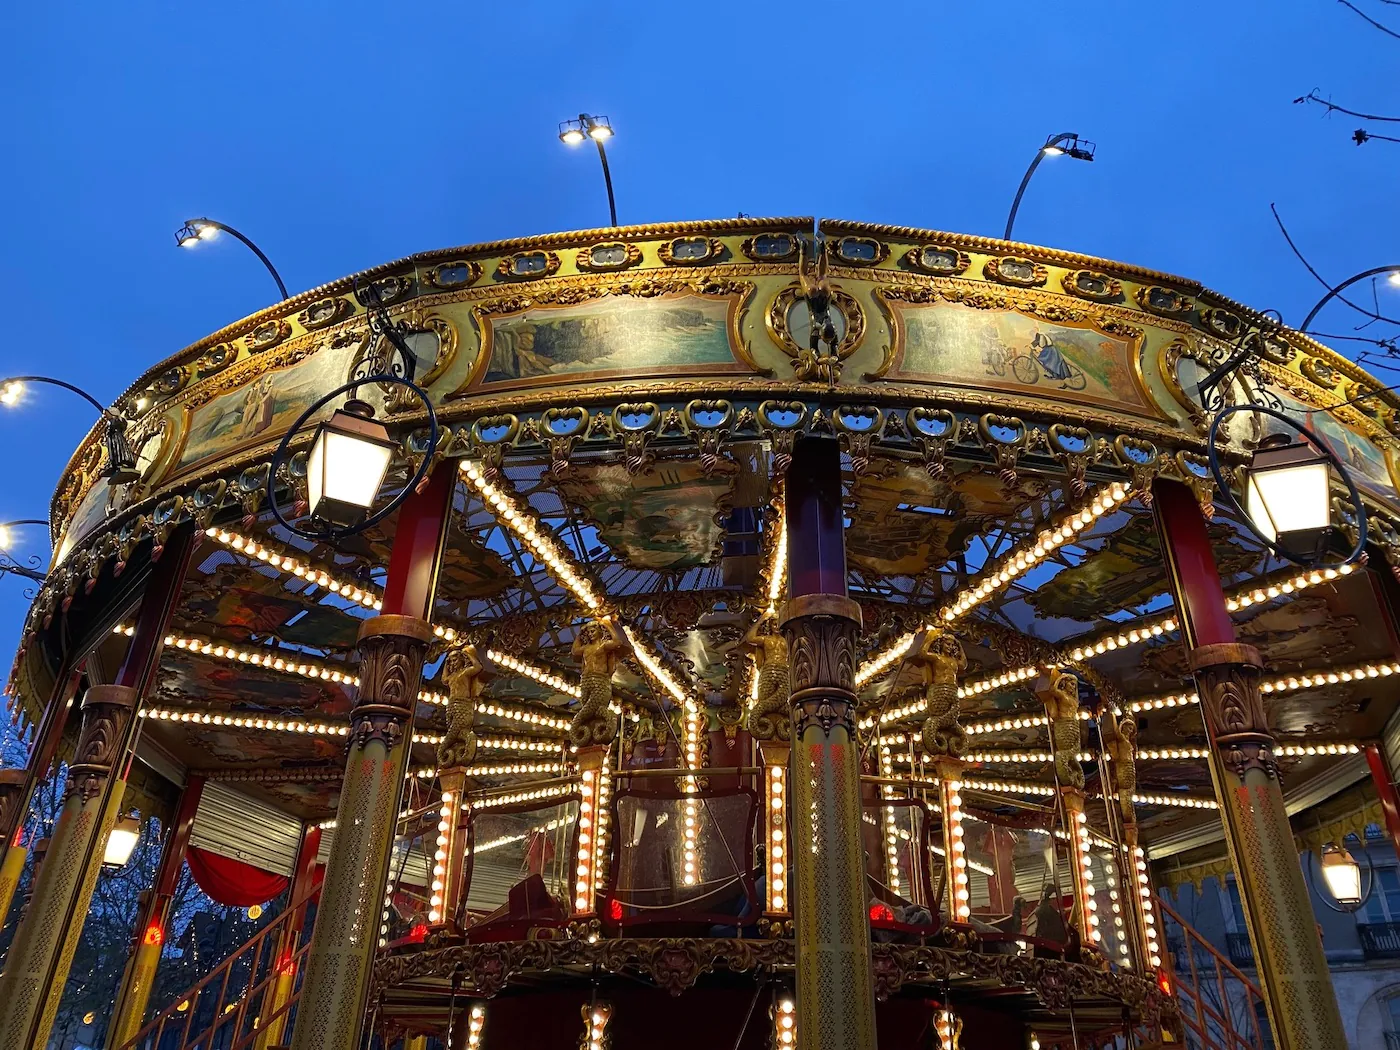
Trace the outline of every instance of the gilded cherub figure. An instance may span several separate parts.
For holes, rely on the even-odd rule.
[[[966,737],[959,721],[960,705],[958,691],[958,677],[969,665],[961,642],[950,632],[934,629],[925,632],[917,652],[910,660],[921,670],[926,714],[921,731],[923,747],[928,754],[958,758],[964,746]]]
[[[569,731],[570,741],[578,747],[611,743],[616,735],[616,720],[609,709],[613,698],[612,679],[627,643],[626,638],[617,622],[609,615],[598,620],[587,622],[580,629],[571,647],[571,655],[581,666],[581,698],[573,717]]]
[[[484,669],[474,645],[467,644],[449,651],[443,670],[443,678],[448,690],[447,719],[447,731],[437,749],[438,766],[445,768],[465,766],[474,760],[477,749],[477,740],[473,729],[477,704],[484,688],[483,673]]]
[[[776,613],[770,608],[758,618],[740,642],[741,647],[750,651],[757,678],[757,696],[747,715],[748,729],[754,738],[760,740],[787,740],[791,738],[790,699],[790,684],[787,641],[776,631]]]

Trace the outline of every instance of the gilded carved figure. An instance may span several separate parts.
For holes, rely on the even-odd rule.
[[[474,645],[467,644],[450,652],[444,664],[443,678],[448,688],[447,731],[437,749],[439,767],[446,768],[468,765],[474,760],[477,748],[477,741],[473,728],[477,704],[484,687],[482,676],[484,669]]]
[[[1114,778],[1121,814],[1126,825],[1135,821],[1133,798],[1137,781],[1136,761],[1137,735],[1137,720],[1130,715],[1114,720],[1111,732],[1105,734],[1105,746],[1113,763]]]
[[[582,667],[580,683],[581,697],[574,714],[569,733],[571,742],[579,747],[611,743],[616,734],[615,720],[610,710],[612,699],[612,679],[627,643],[619,624],[609,616],[582,625],[571,647],[571,655]]]
[[[1061,786],[1069,786],[1082,789],[1085,783],[1083,771],[1076,756],[1081,749],[1081,725],[1078,717],[1079,705],[1079,684],[1076,676],[1056,669],[1051,670],[1049,687],[1042,695],[1050,722],[1051,736],[1057,780]]]
[[[927,753],[937,756],[958,757],[965,744],[965,733],[959,722],[958,676],[966,670],[968,663],[962,645],[952,633],[938,630],[926,631],[912,661],[921,671],[926,714],[921,731],[923,747]]]
[[[787,641],[776,631],[776,612],[769,610],[764,612],[752,626],[739,644],[751,653],[757,678],[757,696],[748,713],[747,722],[751,735],[758,740],[790,740],[791,726],[789,703],[790,687]]]
[[[810,319],[809,346],[801,351],[793,363],[797,379],[809,381],[823,381],[833,385],[839,381],[842,365],[836,349],[841,337],[832,316],[832,292],[827,277],[828,260],[825,251],[818,250],[815,264],[810,273],[803,258],[799,257],[799,280],[802,298],[807,303]],[[805,247],[799,251],[805,253]]]

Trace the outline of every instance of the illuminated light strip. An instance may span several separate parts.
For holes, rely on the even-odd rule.
[[[492,662],[552,688],[561,693],[580,699],[583,691],[577,683],[572,683],[536,665],[529,663],[509,654],[492,649],[487,649],[487,658]]]
[[[1139,748],[1134,755],[1137,760],[1166,760],[1203,759],[1208,757],[1209,753],[1206,749],[1184,748],[1167,748],[1163,749],[1151,748]]]
[[[266,563],[273,568],[307,581],[359,604],[377,611],[382,609],[382,602],[374,589],[341,580],[326,571],[301,561],[283,548],[272,546],[237,533],[212,527],[205,530],[205,535],[226,547]]]
[[[777,506],[776,515],[779,523],[778,530],[772,553],[772,560],[768,576],[767,598],[768,602],[767,611],[776,614],[777,604],[786,587],[787,559],[787,536],[785,515],[781,501],[775,501]],[[748,670],[749,678],[747,692],[749,709],[752,709],[758,698],[759,680],[757,664],[750,660]]]
[[[472,461],[462,460],[460,470],[473,485],[494,516],[523,542],[536,559],[547,566],[552,577],[575,597],[583,607],[591,611],[599,611],[604,604],[594,591],[594,583],[578,570],[550,530],[541,525],[533,512],[523,509],[514,496],[504,492],[487,479]]]
[[[138,709],[138,717],[185,723],[226,726],[239,728],[332,736],[347,736],[351,730],[349,724],[331,724],[322,722],[263,716],[214,714],[154,707]]]
[[[1016,782],[965,778],[961,781],[963,788],[970,790],[979,790],[991,793],[1024,794],[1052,797],[1057,793],[1053,785],[1030,782]]]
[[[558,751],[561,743],[556,740],[508,737],[491,737],[479,736],[477,745],[488,749],[542,752]],[[424,736],[415,733],[414,739],[415,743],[441,743],[442,737],[438,736],[430,740]]]
[[[952,1011],[944,1009],[937,1012],[935,1018],[935,1026],[938,1043],[938,1050],[958,1050],[958,1038],[961,1028],[958,1018]]]
[[[525,802],[564,797],[574,794],[578,789],[578,782],[553,785],[548,787],[521,791],[480,799],[468,800],[467,805],[472,811],[484,810],[503,807]]]
[[[796,1043],[796,1024],[795,1001],[791,995],[785,993],[778,998],[773,1011],[773,1023],[774,1029],[773,1044],[776,1050],[794,1050]]]
[[[1114,934],[1117,944],[1120,957],[1120,965],[1126,968],[1132,968],[1132,961],[1128,941],[1128,935],[1122,912],[1118,883],[1114,870],[1116,863],[1104,858],[1103,865],[1115,930]]]
[[[1218,803],[1213,799],[1183,795],[1142,794],[1134,793],[1131,800],[1137,805],[1158,805],[1182,808],[1205,809],[1213,810],[1218,809]]]
[[[602,874],[602,864],[607,855],[607,842],[610,784],[610,758],[605,756],[600,769],[584,769],[580,775],[582,797],[579,806],[574,910],[576,914],[592,913]]]
[[[1148,870],[1144,850],[1137,846],[1134,850],[1134,862],[1138,893],[1144,921],[1150,965],[1154,968],[1160,968],[1162,962],[1153,906],[1152,895],[1148,877]]]
[[[1132,713],[1139,713],[1144,711],[1193,705],[1199,703],[1199,696],[1194,692],[1173,694],[1160,697],[1132,702],[1128,704],[1127,710]]]
[[[786,819],[786,768],[779,765],[771,765],[766,779],[767,841],[766,857],[768,870],[768,910],[774,913],[786,913],[786,850],[785,841]]]
[[[1033,678],[1042,673],[1044,669],[1039,665],[1029,665],[958,686],[958,698],[963,699],[999,689]],[[885,710],[879,714],[879,724],[885,725],[924,711],[927,707],[927,698],[920,697],[897,707]],[[860,720],[859,728],[864,729],[874,728],[876,721],[872,715]]]
[[[585,1037],[580,1046],[580,1050],[606,1050],[611,1041],[607,1031],[613,1007],[604,1001],[596,1001],[590,1006],[586,1004],[581,1008],[585,1021]]]
[[[696,885],[702,877],[698,847],[698,824],[699,804],[694,795],[699,789],[698,779],[692,775],[683,778],[683,789],[687,796],[683,806],[683,883],[688,886]],[[700,769],[700,752],[703,714],[698,710],[687,709],[684,726],[685,759],[687,768],[695,770]]]
[[[481,766],[474,764],[466,767],[466,771],[473,776],[489,776],[544,773],[562,774],[564,767],[561,762],[524,762]],[[435,767],[426,767],[415,770],[407,775],[421,779],[435,779],[440,771]]]
[[[486,852],[492,851],[517,842],[526,841],[531,835],[555,830],[572,822],[572,816],[562,816],[523,833],[512,835],[504,836],[473,846],[473,856]]]
[[[926,623],[919,631],[927,630],[941,622],[945,625],[952,624],[1045,559],[1058,548],[1070,542],[1105,514],[1115,509],[1131,497],[1133,491],[1119,483],[1114,483],[1105,489],[1100,489],[1085,508],[1069,514],[1054,528],[1042,531],[1034,541],[1003,557],[977,586],[963,591],[956,601],[938,614],[934,623]],[[911,648],[918,632],[909,632],[897,639],[886,649],[863,663],[855,673],[855,685],[859,688],[885,672]]]
[[[452,823],[459,813],[458,807],[454,804],[455,796],[451,791],[442,791],[432,875],[429,918],[429,924],[439,924],[443,918],[441,910],[444,898],[448,850],[451,837]]]
[[[479,701],[476,706],[476,713],[514,720],[533,725],[541,725],[558,730],[567,730],[572,722],[568,719],[515,707],[507,707],[493,701]]]
[[[967,866],[971,869],[988,876],[995,876],[995,869],[974,860],[968,859]],[[946,850],[930,842],[929,848],[932,853],[941,858],[946,856]],[[901,830],[900,838],[908,841],[911,837],[908,832]]]
[[[886,837],[887,875],[890,889],[897,893],[901,891],[901,884],[898,859],[899,845],[899,832],[894,806],[882,806]],[[882,778],[893,778],[893,766],[890,746],[882,743],[879,750],[879,759]],[[894,797],[893,788],[886,784],[880,784],[881,797],[888,800]]]
[[[637,658],[647,672],[658,681],[667,692],[690,713],[698,712],[701,706],[679,683],[651,649],[644,642],[638,638],[630,626],[623,625],[623,631]]]
[[[941,783],[943,799],[945,829],[949,837],[946,847],[951,850],[952,912],[956,921],[967,922],[971,916],[969,882],[964,834],[961,792],[962,782],[958,780],[950,780]]]
[[[1338,684],[1390,676],[1400,673],[1400,662],[1367,663],[1356,667],[1313,671],[1304,673],[1283,675],[1260,682],[1260,689],[1263,694],[1283,693],[1325,685]],[[1136,712],[1181,706],[1187,706],[1199,703],[1199,698],[1195,691],[1139,700],[1128,704],[1128,711]]]
[[[1091,863],[1091,845],[1087,825],[1087,815],[1080,809],[1076,814],[1074,825],[1075,829],[1077,846],[1076,854],[1082,889],[1082,907],[1087,920],[1089,936],[1091,940],[1097,943],[1101,938]]]
[[[986,751],[961,755],[962,761],[969,763],[1040,763],[1053,761],[1054,755],[1050,751],[1028,749],[1020,750]],[[1076,761],[1083,762],[1096,761],[1098,756],[1094,752],[1083,751],[1076,753]],[[894,756],[894,761],[904,764],[911,764],[910,758],[903,754]],[[903,739],[891,740],[892,744],[904,743]]]
[[[484,1025],[485,1013],[485,1006],[480,1003],[474,1003],[470,1010],[468,1024],[469,1024],[466,1050],[480,1050]]]
[[[1282,596],[1286,596],[1331,581],[1354,572],[1355,566],[1351,563],[1331,568],[1303,572],[1279,584],[1261,584],[1245,585],[1226,597],[1227,610],[1233,612]],[[1180,626],[1175,613],[1142,623],[1129,630],[1106,635],[1076,647],[1069,652],[1069,660],[1076,661],[1178,631]]]

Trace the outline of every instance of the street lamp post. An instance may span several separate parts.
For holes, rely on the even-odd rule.
[[[49,521],[42,519],[19,519],[0,523],[0,575],[7,573],[23,576],[35,582],[42,582],[46,576],[38,567],[38,559],[31,557],[29,566],[21,564],[10,551],[13,529],[25,526],[49,526]]]
[[[60,387],[78,395],[95,407],[106,423],[104,438],[108,464],[105,476],[112,485],[125,484],[138,480],[140,476],[136,469],[136,456],[125,436],[127,421],[116,412],[105,406],[85,390],[65,381],[43,376],[30,375],[0,379],[0,405],[11,406],[18,404],[24,393],[27,384],[38,383]]]
[[[1050,137],[1036,153],[1021,182],[1010,210],[1005,228],[1004,239],[1010,241],[1014,224],[1021,200],[1034,173],[1043,159],[1048,156],[1067,155],[1077,160],[1094,161],[1095,144],[1081,139],[1076,133],[1061,133]]]
[[[176,234],[177,245],[188,248],[213,239],[221,232],[225,232],[239,240],[253,252],[261,261],[275,280],[282,300],[289,298],[285,284],[270,260],[251,239],[232,227],[206,217],[187,220],[185,224]]]
[[[579,145],[588,137],[593,140],[598,150],[608,196],[611,227],[618,227],[614,193],[604,142],[614,134],[607,116],[592,116],[581,112],[578,119],[562,122],[559,127],[559,138],[567,145]]]

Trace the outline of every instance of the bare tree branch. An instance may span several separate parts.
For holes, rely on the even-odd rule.
[[[1400,32],[1395,31],[1376,21],[1363,12],[1348,0],[1338,0],[1341,4],[1351,10],[1364,20],[1375,28],[1388,35],[1396,39],[1400,39]]]
[[[1294,99],[1294,104],[1305,104],[1311,102],[1324,106],[1328,112],[1341,112],[1345,114],[1367,120],[1391,122],[1400,122],[1400,116],[1389,116],[1359,112],[1334,103],[1327,99],[1322,98],[1318,93],[1318,89],[1314,88],[1309,94]],[[1400,5],[1400,0],[1395,1]]]
[[[1357,129],[1353,134],[1353,140],[1358,146],[1372,140],[1400,143],[1400,137],[1387,136],[1369,132],[1364,129]]]

